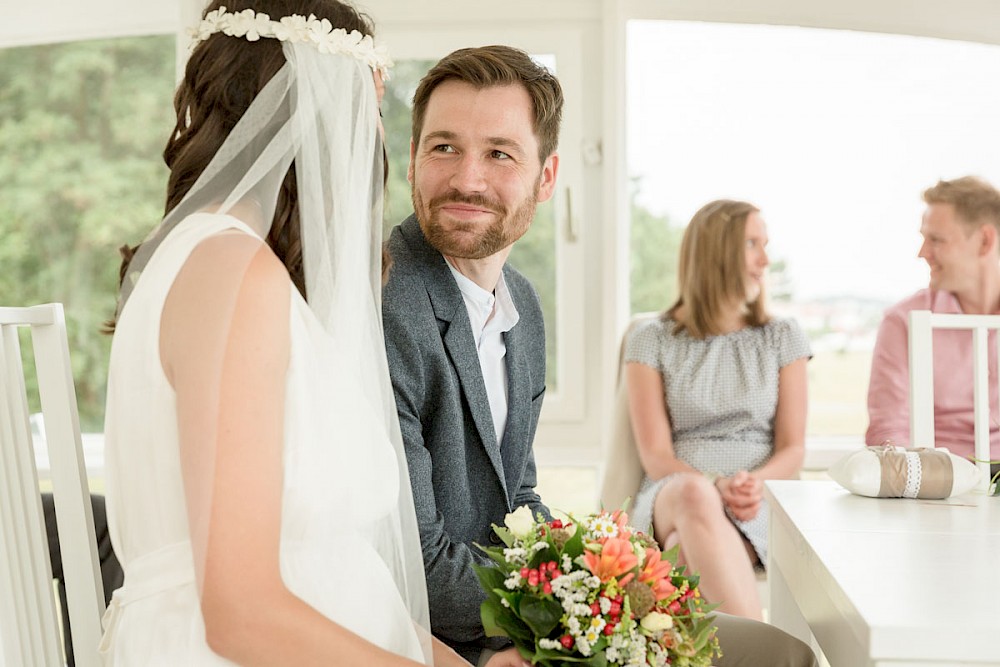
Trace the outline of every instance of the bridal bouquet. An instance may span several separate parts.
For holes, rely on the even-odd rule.
[[[577,519],[545,521],[525,506],[506,516],[505,527],[492,526],[505,547],[481,548],[497,565],[493,567],[474,567],[487,597],[480,610],[487,635],[509,637],[525,659],[547,667],[570,664],[592,666],[658,667],[663,665],[699,667],[710,665],[714,656],[721,656],[710,605],[701,598],[698,588],[699,578],[674,565],[678,549],[664,553],[649,536],[630,528],[625,512],[602,512]]]

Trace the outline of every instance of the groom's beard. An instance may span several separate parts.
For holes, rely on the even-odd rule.
[[[433,198],[427,203],[414,186],[410,188],[413,206],[422,230],[429,243],[443,255],[469,259],[481,259],[496,254],[521,238],[528,230],[535,216],[540,178],[530,195],[524,198],[512,212],[499,200],[481,195],[465,195],[453,192]],[[497,218],[489,224],[449,220],[440,208],[451,203],[462,203],[484,208],[493,212]]]

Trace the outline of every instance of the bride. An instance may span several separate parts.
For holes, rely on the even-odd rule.
[[[175,98],[177,121],[163,154],[170,171],[164,220],[125,262],[110,363],[106,421],[109,519],[114,544],[125,571],[125,582],[108,607],[101,649],[109,665],[365,665],[466,664],[449,649],[431,639],[420,545],[382,341],[380,309],[380,243],[383,161],[377,94],[390,60],[372,41],[369,21],[338,0],[240,0],[210,5],[194,34],[195,45]]]

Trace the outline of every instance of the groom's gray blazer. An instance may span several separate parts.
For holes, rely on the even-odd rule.
[[[532,446],[545,389],[545,340],[542,313],[537,295],[527,279],[505,264],[504,277],[519,314],[519,321],[505,336],[508,385],[508,414],[503,440],[498,444],[471,326],[461,292],[442,255],[428,244],[414,215],[392,230],[388,246],[393,263],[383,294],[383,314],[387,352],[421,536],[433,632],[474,664],[484,647],[497,648],[505,644],[485,637],[480,618],[481,591],[471,563],[490,563],[473,544],[496,545],[490,524],[502,525],[506,512],[525,504],[549,516],[535,491],[536,471]]]

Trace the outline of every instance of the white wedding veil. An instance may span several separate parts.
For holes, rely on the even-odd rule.
[[[384,348],[381,313],[382,255],[383,152],[373,71],[378,55],[369,38],[322,28],[320,40],[283,39],[278,21],[271,22],[278,32],[262,37],[279,39],[286,62],[262,88],[182,200],[138,248],[123,277],[118,309],[120,316],[145,269],[156,260],[158,249],[180,222],[199,212],[229,214],[247,224],[261,239],[267,240],[287,174],[294,169],[307,304],[332,341],[350,354],[351,376],[360,379],[354,390],[373,408],[394,448],[397,468],[383,473],[397,475],[399,489],[397,505],[365,534],[386,564],[418,630],[427,664],[431,662],[429,614],[420,542],[406,462]],[[211,498],[212,455],[204,455],[206,465],[197,473],[204,488],[201,502]],[[224,351],[204,369],[209,376],[223,363]],[[234,302],[241,288],[239,276],[231,277]],[[345,507],[325,507],[321,510],[335,515],[351,511]],[[243,34],[227,32],[227,39],[253,40]],[[290,30],[303,29],[294,22],[280,22]],[[193,539],[206,526],[191,525]],[[225,319],[228,311],[220,309],[218,317]],[[365,447],[365,442],[354,442],[350,447]]]

